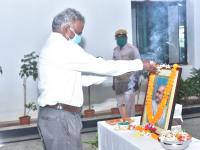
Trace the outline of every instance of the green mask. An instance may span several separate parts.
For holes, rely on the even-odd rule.
[[[121,48],[127,43],[127,37],[117,37],[116,41],[118,46]]]

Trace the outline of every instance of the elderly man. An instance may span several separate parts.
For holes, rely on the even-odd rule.
[[[155,94],[155,98],[152,102],[153,115],[155,115],[157,113],[159,105],[163,97],[164,93],[165,87],[164,85],[160,85],[157,90]],[[166,117],[166,109],[167,111],[166,106],[163,111],[163,113],[161,117],[157,122],[156,125],[162,128],[163,128],[165,123]]]
[[[81,150],[82,148],[80,135],[80,131],[82,127],[82,124],[80,116],[81,108],[83,104],[83,96],[82,87],[84,84],[83,72],[105,75],[116,76],[128,72],[144,69],[155,71],[155,67],[147,61],[143,62],[139,59],[131,61],[121,61],[105,60],[101,58],[97,58],[88,53],[78,45],[81,41],[81,36],[84,26],[85,20],[80,12],[72,8],[68,8],[56,15],[53,20],[52,27],[52,32],[41,52],[39,60],[39,83],[38,83],[40,94],[38,101],[40,107],[38,117],[38,128],[43,139],[44,145],[46,150]]]
[[[113,88],[115,91],[117,102],[117,103],[120,113],[122,117],[130,117],[135,115],[135,88],[137,85],[138,74],[137,74],[133,72],[129,72],[124,74],[113,78]],[[127,43],[127,39],[128,39],[127,35],[127,31],[124,29],[120,29],[115,32],[115,37],[117,45],[114,49],[113,54],[113,59],[116,60],[131,60],[140,59],[140,55],[138,49],[134,46],[131,44]]]

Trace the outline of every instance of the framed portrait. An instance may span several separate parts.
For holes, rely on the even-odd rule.
[[[159,72],[156,74],[150,73],[149,76],[148,81],[147,90],[144,103],[144,109],[142,117],[141,122],[142,125],[149,124],[155,125],[157,134],[160,134],[162,130],[167,130],[171,128],[174,112],[176,98],[176,94],[178,87],[179,79],[180,81],[181,70],[180,66],[176,65],[170,66],[168,64],[168,67],[164,66],[159,67]]]

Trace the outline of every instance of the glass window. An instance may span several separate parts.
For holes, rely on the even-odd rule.
[[[165,63],[169,64],[176,63],[185,64],[187,63],[186,40],[186,22],[185,1],[162,2],[148,1],[143,2],[132,2],[132,11],[133,33],[133,39],[140,51],[140,53],[143,59],[151,59],[159,63]]]

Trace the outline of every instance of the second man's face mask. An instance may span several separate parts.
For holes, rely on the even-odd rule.
[[[127,43],[127,37],[123,36],[119,37],[116,38],[117,45],[121,48]]]

